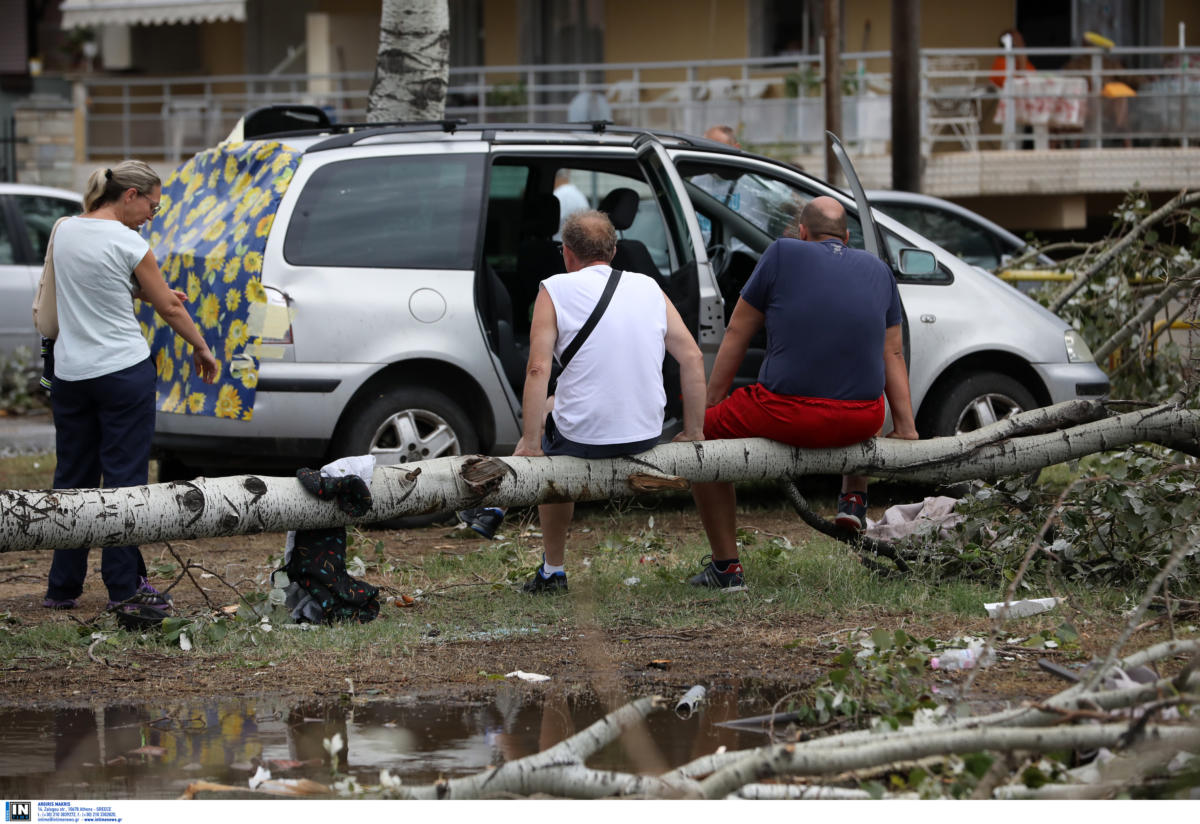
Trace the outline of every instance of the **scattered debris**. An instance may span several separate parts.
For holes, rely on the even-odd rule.
[[[1024,618],[1051,610],[1060,603],[1061,599],[1053,597],[1030,599],[1008,602],[985,603],[984,607],[990,618]]]
[[[516,670],[505,674],[505,678],[515,677],[521,680],[529,682],[542,682],[551,680],[550,676],[534,673],[530,673],[520,670]]]
[[[679,700],[676,704],[675,708],[675,712],[678,717],[682,719],[687,719],[694,713],[697,708],[705,699],[707,690],[703,685],[695,685],[688,690]]]

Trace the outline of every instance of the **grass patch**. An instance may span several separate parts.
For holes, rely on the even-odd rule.
[[[54,452],[49,453],[29,454],[0,458],[0,489],[37,490],[52,488],[57,459]],[[148,482],[157,483],[157,460],[150,460]]]
[[[19,455],[0,459],[0,489],[51,489],[56,461],[56,453],[50,453]]]

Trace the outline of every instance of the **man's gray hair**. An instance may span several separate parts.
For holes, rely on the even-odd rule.
[[[617,237],[615,229],[607,215],[597,210],[586,210],[570,215],[563,226],[561,236],[564,245],[584,264],[598,263],[610,263],[615,254]]]

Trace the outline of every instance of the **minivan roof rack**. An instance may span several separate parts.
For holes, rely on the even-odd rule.
[[[335,124],[334,128],[326,131],[335,131],[340,133],[307,148],[306,153],[322,151],[350,146],[365,138],[424,131],[439,128],[450,133],[460,130],[481,132],[484,140],[495,141],[501,132],[546,133],[548,143],[552,134],[633,135],[645,134],[676,141],[683,144],[692,145],[733,153],[740,151],[725,144],[692,135],[630,126],[619,126],[606,121],[567,123],[470,123],[464,120],[447,121],[351,124]],[[456,128],[443,128],[451,122]]]

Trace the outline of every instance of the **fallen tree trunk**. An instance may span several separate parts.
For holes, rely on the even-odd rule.
[[[1200,455],[1200,412],[1169,404],[1109,417],[1099,402],[1076,401],[1024,413],[963,436],[914,442],[880,438],[840,449],[804,450],[763,439],[663,444],[639,456],[619,459],[452,457],[376,469],[372,487],[374,505],[366,516],[355,518],[340,511],[334,503],[314,500],[294,478],[240,476],[102,490],[0,490],[0,551],[120,545],[336,526],[481,505],[524,506],[547,502],[605,500],[663,488],[686,489],[696,481],[766,481],[809,474],[850,474],[942,484],[972,479],[995,479],[1135,443],[1151,442]]]

